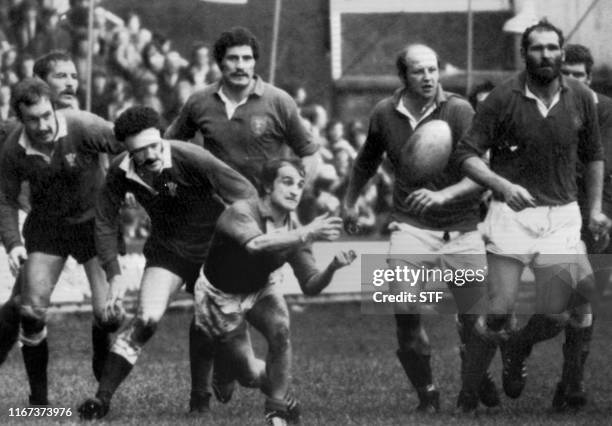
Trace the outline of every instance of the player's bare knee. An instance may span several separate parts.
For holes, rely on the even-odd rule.
[[[27,346],[35,346],[41,343],[46,337],[46,318],[47,308],[36,307],[29,305],[23,305],[20,307],[21,323],[22,331],[20,337],[21,342]]]
[[[289,350],[290,346],[290,331],[288,325],[281,325],[276,328],[271,334],[269,338],[269,346],[270,350],[277,353],[281,353]]]

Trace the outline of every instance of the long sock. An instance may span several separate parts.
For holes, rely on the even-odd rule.
[[[108,403],[116,391],[119,386],[131,372],[133,365],[121,356],[113,352],[110,352],[107,358],[99,384],[98,391],[96,395],[99,398]]]
[[[211,385],[214,355],[214,341],[195,325],[195,319],[192,319],[189,332],[189,349],[191,373],[191,394],[201,396],[211,393],[212,389]]]
[[[94,375],[97,381],[100,381],[106,360],[110,351],[111,343],[111,333],[107,332],[104,328],[94,321],[92,325],[92,341],[93,353],[92,366]]]
[[[31,391],[31,401],[35,404],[45,405],[48,403],[47,392],[48,382],[47,378],[48,352],[48,344],[46,338],[42,342],[35,346],[24,345],[22,348],[23,359]]]
[[[417,391],[430,387],[433,383],[431,366],[430,361],[430,355],[426,355],[420,354],[414,351],[403,351],[397,350],[397,356],[407,376]]]
[[[517,333],[515,342],[522,351],[527,355],[531,352],[532,347],[537,343],[553,338],[560,333],[563,327],[559,322],[542,314],[533,314],[526,325]]]
[[[18,307],[13,299],[9,299],[0,309],[0,365],[5,361],[10,351],[16,342],[18,338],[19,333],[20,315]]]

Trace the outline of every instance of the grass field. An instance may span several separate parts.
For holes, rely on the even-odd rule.
[[[610,343],[612,339],[612,324],[602,322],[597,330],[586,377],[592,401],[584,411],[577,414],[554,414],[549,411],[551,395],[560,370],[560,338],[538,345],[529,362],[529,379],[523,396],[518,400],[503,399],[503,408],[497,413],[480,412],[475,419],[452,414],[459,383],[457,341],[453,318],[449,316],[427,316],[426,321],[435,350],[433,358],[436,382],[442,391],[443,411],[438,415],[421,416],[411,412],[417,401],[395,357],[394,326],[392,317],[363,315],[357,303],[340,304],[307,305],[292,312],[292,338],[294,350],[293,386],[303,406],[303,425],[398,425],[409,424],[438,425],[461,424],[505,425],[558,424],[609,424],[612,408],[610,397],[612,372],[609,367]],[[187,413],[189,382],[187,347],[187,328],[191,314],[186,310],[175,310],[167,316],[128,379],[116,395],[110,413],[105,422],[132,425],[187,424],[236,425],[264,425],[262,410],[263,398],[257,391],[240,388],[227,406],[213,401],[211,414],[203,418],[191,418]],[[78,402],[93,394],[96,385],[90,369],[89,314],[57,314],[50,320],[50,396],[53,406],[75,409]],[[48,418],[37,420],[9,417],[9,407],[27,407],[27,386],[20,354],[15,349],[0,370],[0,424],[52,424],[55,419]],[[254,342],[258,353],[263,353],[265,343],[256,335]],[[57,423],[78,422],[77,417],[57,419]],[[494,365],[495,378],[499,381],[499,359]]]

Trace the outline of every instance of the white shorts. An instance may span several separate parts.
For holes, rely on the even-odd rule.
[[[390,286],[390,294],[412,294],[424,291],[451,291],[459,313],[478,312],[486,312],[486,286],[487,264],[485,248],[480,232],[476,230],[467,232],[455,231],[443,231],[423,229],[404,223],[393,222],[389,227],[392,231],[387,261],[401,261],[407,263],[408,268],[421,272],[420,278],[408,281],[397,282]],[[394,304],[396,314],[416,312],[421,307],[410,304]]]
[[[446,240],[444,231],[437,231],[419,228],[405,223],[392,222],[388,227],[392,230],[388,255],[388,260],[401,260],[416,266],[421,266],[447,268],[470,268],[477,269],[486,267],[485,247],[480,232],[475,230],[466,232],[456,231],[448,231]]]
[[[195,323],[210,336],[216,338],[224,336],[238,328],[245,320],[245,315],[260,300],[270,295],[279,294],[279,287],[274,279],[278,277],[277,272],[273,273],[267,285],[258,291],[252,293],[232,294],[224,292],[213,286],[201,270],[200,276],[194,285],[194,305]]]
[[[586,260],[586,250],[580,234],[582,223],[580,210],[576,201],[562,206],[545,206],[525,209],[519,212],[513,211],[506,203],[494,200],[489,207],[488,213],[484,221],[480,226],[486,245],[487,252],[516,259],[527,265],[534,267],[544,267],[562,264],[579,264],[590,269]]]

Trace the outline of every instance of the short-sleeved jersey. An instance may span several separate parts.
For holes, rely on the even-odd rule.
[[[17,202],[22,182],[28,182],[30,187],[31,218],[48,223],[80,223],[93,218],[96,198],[104,179],[104,171],[99,160],[99,153],[117,154],[124,150],[124,145],[115,140],[112,124],[95,115],[82,111],[64,109],[56,111],[58,130],[52,154],[48,156],[33,148],[21,124],[15,126],[6,139],[0,158],[0,220],[3,241],[7,250],[11,250],[14,246],[22,244],[17,219]]]
[[[406,199],[411,192],[423,187],[435,191],[443,189],[458,182],[464,178],[456,164],[449,163],[445,170],[425,184],[413,184],[410,179],[410,172],[402,163],[401,151],[414,131],[408,117],[399,111],[398,106],[403,92],[401,88],[392,96],[383,100],[377,104],[371,116],[367,139],[357,156],[351,178],[364,183],[374,175],[386,154],[390,162],[395,179],[393,191],[393,207],[392,216],[393,220],[409,223],[420,228],[439,230],[458,230],[465,231],[475,229],[479,218],[478,210],[480,195],[476,194],[465,199],[455,201],[441,207],[429,209],[425,216],[418,216],[409,211]],[[448,123],[452,133],[454,146],[468,129],[474,112],[469,103],[462,98],[449,92],[444,92],[440,85],[435,101],[435,110],[419,123],[418,127],[432,120],[441,119]]]
[[[221,83],[217,82],[193,94],[182,108],[178,116],[164,134],[167,139],[190,140],[199,131],[203,135],[204,147],[216,156],[241,173],[257,186],[262,168],[267,160],[286,157],[292,153],[300,157],[314,154],[318,148],[311,135],[304,125],[294,101],[287,93],[263,81],[256,75],[254,89],[244,104],[239,106],[230,119],[227,115],[224,102],[219,94]]]
[[[310,244],[305,244],[298,247],[252,254],[246,248],[247,243],[254,238],[266,233],[267,222],[271,220],[271,215],[259,198],[254,198],[234,203],[219,217],[204,268],[204,273],[213,286],[225,292],[234,294],[251,293],[259,290],[267,284],[269,275],[288,261],[301,285],[306,282],[318,272],[316,268]],[[294,229],[297,225],[297,221],[288,215],[286,229]]]
[[[545,117],[540,113],[535,100],[526,95],[526,73],[522,72],[496,87],[479,107],[474,118],[472,127],[455,152],[455,161],[460,164],[471,156],[481,155],[490,148],[490,166],[493,171],[506,179],[527,189],[536,200],[537,205],[544,206],[563,205],[577,200],[576,170],[579,152],[586,163],[603,159],[603,154],[596,109],[592,94],[588,88],[579,82],[560,76],[559,102],[553,106]],[[499,200],[502,194],[493,194]]]
[[[117,238],[119,213],[119,209],[126,193],[131,192],[146,211],[151,219],[152,229],[147,244],[161,247],[193,263],[203,263],[217,218],[225,208],[225,203],[229,204],[237,200],[253,196],[257,193],[253,187],[244,177],[201,147],[177,141],[163,141],[164,167],[150,187],[136,177],[131,177],[129,164],[130,160],[126,153],[119,156],[113,161],[107,175],[105,184],[100,194],[96,212],[96,244],[99,257],[109,278],[119,273]]]

